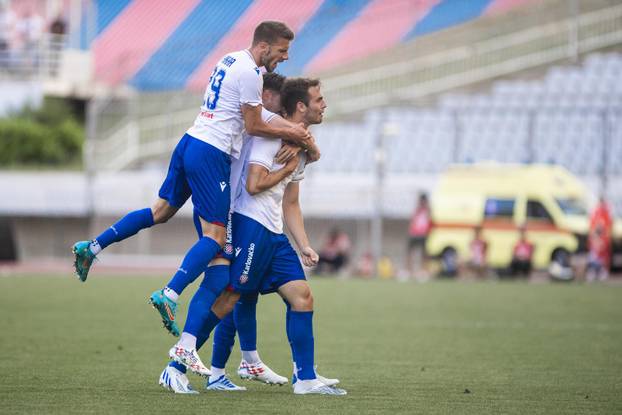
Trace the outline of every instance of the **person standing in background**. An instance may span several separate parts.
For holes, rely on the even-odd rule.
[[[39,67],[40,61],[40,42],[43,34],[44,26],[43,18],[37,14],[31,9],[27,9],[24,15],[17,23],[16,28],[18,39],[21,45],[22,61],[23,71],[32,73]]]
[[[56,77],[62,56],[62,50],[64,47],[65,37],[67,30],[67,25],[62,15],[60,13],[51,24],[49,29],[50,35],[49,43],[50,55],[50,61],[49,65],[50,69],[50,76]]]
[[[407,253],[407,261],[406,268],[410,276],[419,277],[426,273],[425,262],[425,247],[427,238],[432,228],[432,217],[427,194],[420,192],[417,204],[410,221],[409,230],[409,237]]]
[[[598,202],[590,216],[590,221],[588,241],[598,244],[598,249],[593,250],[590,246],[590,251],[597,251],[599,260],[606,274],[609,273],[611,261],[612,236],[613,222],[611,211],[603,194],[601,195]]]

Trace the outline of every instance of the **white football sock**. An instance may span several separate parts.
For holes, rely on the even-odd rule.
[[[254,364],[261,362],[257,350],[249,351],[244,351],[243,349],[242,354],[244,360],[249,363]]]
[[[197,338],[193,335],[190,334],[186,332],[183,332],[180,339],[178,343],[178,345],[188,350],[195,349],[196,347],[196,342]]]
[[[89,249],[94,255],[97,255],[100,251],[101,253],[102,249],[97,240],[94,240],[90,242]]]
[[[173,290],[168,287],[165,287],[164,290],[164,295],[171,300],[175,302],[177,302],[178,298],[179,298],[179,294],[178,294]]]
[[[223,368],[217,368],[213,366],[211,366],[211,372],[210,381],[214,381],[218,379],[220,376],[225,375],[225,369]]]

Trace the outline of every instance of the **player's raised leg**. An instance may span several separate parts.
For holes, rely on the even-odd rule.
[[[179,296],[187,286],[191,283],[203,272],[225,243],[226,233],[225,225],[229,216],[230,196],[229,178],[230,174],[230,155],[203,141],[188,136],[188,142],[183,155],[183,166],[192,195],[192,201],[199,218],[201,229],[201,234],[198,240],[187,253],[181,265],[165,287],[152,293],[150,301],[158,311],[166,329],[177,337],[179,332],[175,319],[177,301]],[[217,287],[217,283],[209,289]],[[207,309],[211,308],[211,302]]]
[[[159,197],[152,208],[141,209],[129,213],[91,241],[79,241],[73,245],[72,250],[75,256],[74,267],[75,273],[82,282],[86,281],[91,266],[96,256],[104,249],[110,245],[128,238],[134,235],[143,229],[148,228],[154,225],[167,222],[190,197],[191,191],[186,179],[183,164],[183,156],[189,137],[185,134],[180,140],[172,153],[167,175],[158,193]]]

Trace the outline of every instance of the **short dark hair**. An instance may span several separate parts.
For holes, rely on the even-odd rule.
[[[283,38],[290,41],[294,39],[294,33],[286,24],[276,21],[263,21],[255,28],[252,45],[254,46],[260,42],[264,41],[270,44],[276,43],[278,39]]]
[[[280,93],[283,87],[283,85],[286,79],[285,76],[279,74],[274,72],[263,73],[263,90],[270,90],[275,92]]]
[[[281,94],[281,98],[282,106],[288,116],[295,114],[297,103],[302,101],[305,105],[309,105],[309,88],[321,85],[319,79],[301,78],[290,78],[285,81],[283,87]]]

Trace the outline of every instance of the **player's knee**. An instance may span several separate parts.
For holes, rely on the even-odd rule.
[[[217,299],[214,303],[212,307],[212,311],[221,319],[228,314],[232,312],[240,296],[239,293],[224,291]]]
[[[314,300],[310,288],[307,287],[307,289],[303,291],[293,300],[291,305],[293,310],[298,311],[313,311],[313,306]]]
[[[221,247],[224,247],[226,240],[226,232],[224,227],[212,224],[207,225],[203,227],[203,236],[210,238],[217,242]]]

